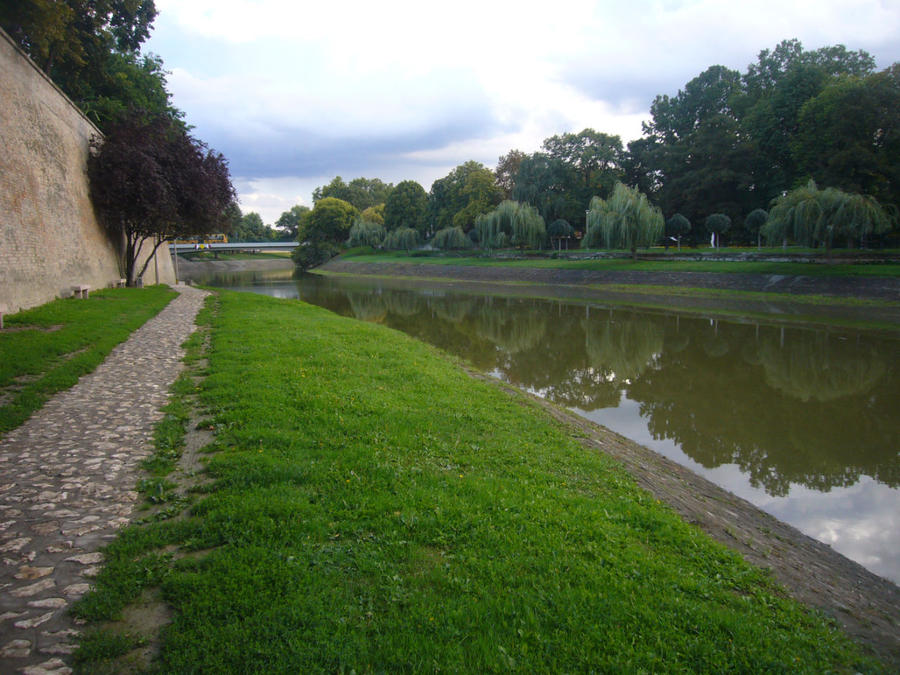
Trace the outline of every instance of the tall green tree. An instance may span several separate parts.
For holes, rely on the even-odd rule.
[[[360,177],[351,180],[349,184],[344,182],[341,176],[336,176],[328,185],[317,187],[313,192],[313,199],[314,203],[326,197],[334,197],[348,202],[360,211],[386,202],[394,186],[377,178],[372,179]]]
[[[234,210],[235,195],[225,158],[188,135],[180,125],[167,116],[157,116],[149,120],[142,116],[134,116],[110,125],[104,138],[94,138],[88,162],[88,172],[91,198],[99,219],[120,249],[123,272],[130,286],[143,274],[152,255],[163,243],[185,235],[221,232],[228,229]],[[149,254],[141,269],[136,266],[142,254]]]
[[[495,172],[497,186],[502,190],[504,199],[510,199],[514,190],[516,178],[521,163],[528,155],[521,151],[514,149],[497,159],[498,161]]]
[[[582,244],[587,247],[596,247],[601,244],[608,248],[628,248],[636,259],[637,246],[650,246],[656,242],[664,232],[664,221],[661,210],[650,203],[644,194],[621,183],[616,183],[609,200],[604,200],[598,197],[592,198],[587,218],[587,231]]]
[[[167,114],[178,120],[181,115],[171,104],[165,81],[165,73],[158,57],[140,55],[140,47],[149,36],[157,12],[152,0],[1,0],[0,5],[0,24],[68,96],[103,129],[110,123],[122,118],[133,108],[157,114]]]
[[[846,191],[872,195],[883,203],[900,206],[900,64],[895,64],[886,70],[863,77],[846,77],[835,80],[804,104],[800,113],[797,133],[792,137],[790,146],[801,170],[819,183]]]
[[[384,225],[386,230],[390,231],[402,228],[414,229],[422,235],[426,234],[427,226],[427,219],[428,197],[423,187],[417,182],[410,180],[399,182],[393,190],[385,203],[384,216]]]
[[[478,162],[470,161],[456,167],[446,176],[433,182],[428,201],[428,221],[431,228],[437,230],[455,226],[470,228],[476,216],[498,204],[502,198],[502,190],[497,186],[494,173]]]
[[[304,228],[304,222],[311,210],[307,206],[301,205],[295,205],[280,215],[275,224],[279,231],[276,237],[279,241],[297,241],[300,234]]]
[[[523,249],[529,248],[534,249],[541,247],[546,237],[546,228],[544,220],[533,206],[509,200],[505,200],[489,213],[479,216],[476,221],[478,240],[484,249],[504,248],[507,244]]]

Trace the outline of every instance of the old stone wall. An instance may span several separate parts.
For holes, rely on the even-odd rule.
[[[0,29],[0,303],[11,312],[45,303],[55,298],[71,296],[73,284],[89,285],[92,289],[103,288],[122,276],[114,247],[97,221],[90,201],[86,167],[90,138],[101,133],[54,84],[18,49],[5,32]],[[170,254],[162,248],[155,265],[151,260],[144,278],[145,283],[156,283],[170,283],[175,281]]]

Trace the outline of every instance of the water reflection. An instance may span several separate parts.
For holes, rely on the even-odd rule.
[[[654,438],[673,439],[690,458],[707,468],[736,463],[752,482],[772,495],[786,495],[792,482],[821,491],[854,484],[864,474],[892,487],[899,486],[898,429],[893,414],[900,392],[894,367],[898,346],[895,339],[839,331],[708,320],[493,295],[425,294],[417,290],[388,288],[383,281],[362,286],[348,280],[313,277],[299,286],[303,299],[361,319],[378,321],[433,343],[520,387],[538,392],[556,402],[588,411],[617,405],[622,395],[637,402]]]
[[[451,285],[422,288],[385,281],[309,276],[294,284],[258,278],[251,289],[283,297],[290,294],[338,313],[388,325],[463,357],[480,369],[577,411],[679,461],[892,579],[900,581],[900,545],[893,529],[885,532],[882,526],[900,513],[900,427],[895,418],[900,389],[897,367],[900,342],[896,337],[841,329],[716,320],[560,301],[457,291]],[[868,507],[874,512],[851,512]]]

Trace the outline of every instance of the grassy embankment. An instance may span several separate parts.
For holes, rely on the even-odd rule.
[[[218,251],[214,252],[208,251],[188,252],[180,253],[179,256],[191,261],[215,261],[252,260],[289,259],[292,251],[268,251],[250,252],[236,251],[232,252]]]
[[[217,433],[205,471],[210,481],[195,489],[184,517],[170,518],[175,508],[125,530],[107,551],[107,566],[75,613],[93,621],[113,620],[126,604],[156,588],[175,613],[162,635],[161,672],[460,671],[648,671],[739,672],[878,669],[824,621],[788,599],[768,578],[661,506],[608,457],[586,451],[568,431],[526,400],[469,377],[458,364],[424,344],[380,326],[342,318],[299,302],[224,291],[203,319],[211,322],[210,349],[199,386],[186,373],[175,386],[176,397],[160,436],[160,455],[152,464],[160,476],[173,455],[172,429],[186,418],[186,399],[196,394]],[[100,656],[126,652],[134,641],[105,631],[88,636],[78,659],[92,666]],[[195,360],[200,337],[192,339]]]
[[[827,277],[866,276],[900,277],[900,264],[892,263],[866,264],[847,262],[821,263],[787,262],[774,262],[747,260],[720,261],[708,260],[687,261],[681,260],[633,260],[626,258],[571,260],[560,258],[535,257],[526,259],[507,259],[496,257],[486,257],[443,255],[419,255],[400,252],[370,253],[351,251],[349,256],[345,255],[351,261],[365,263],[387,263],[513,267],[602,271],[694,272],[762,274],[794,276],[823,276]]]
[[[0,332],[0,435],[18,426],[54,394],[75,384],[79,377],[94,370],[116,345],[124,341],[135,330],[161,311],[176,294],[163,285],[140,289],[114,289],[95,291],[87,300],[73,299],[60,299],[35,308],[4,317],[4,330]]]

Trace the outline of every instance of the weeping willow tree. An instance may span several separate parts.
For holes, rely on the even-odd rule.
[[[844,239],[851,248],[856,240],[863,244],[869,234],[880,234],[890,231],[895,219],[871,196],[844,192],[835,188],[819,189],[812,179],[807,185],[791,191],[775,200],[769,214],[769,220],[763,228],[763,234],[770,245],[778,240],[785,242],[789,238],[800,244],[813,247],[824,245],[829,252],[835,239]]]
[[[460,250],[472,248],[474,245],[470,238],[466,236],[461,227],[447,227],[436,232],[431,242],[432,247],[443,250]]]
[[[629,249],[635,259],[637,247],[642,246],[648,247],[658,240],[664,230],[664,219],[660,210],[651,204],[645,195],[636,189],[617,182],[608,201],[595,196],[591,201],[586,220],[587,231],[582,245],[589,248],[605,247]]]
[[[409,252],[413,249],[418,247],[419,243],[419,234],[417,230],[410,228],[399,228],[388,233],[385,237],[383,243],[383,248],[391,250],[405,250]]]
[[[574,228],[564,219],[561,218],[554,221],[549,227],[547,232],[551,240],[556,240],[560,251],[563,238],[567,240],[567,249],[568,247],[568,239],[574,236]]]
[[[620,382],[627,380],[633,381],[653,365],[663,351],[664,341],[664,330],[660,325],[627,318],[607,319],[591,319],[582,319],[582,324],[585,334],[585,348],[589,364],[597,370]]]
[[[366,246],[370,246],[374,248],[380,247],[385,238],[386,234],[384,227],[379,223],[361,219],[357,219],[351,227],[349,233],[349,237],[347,243],[349,247]]]
[[[506,200],[491,212],[477,217],[475,227],[481,247],[487,249],[498,249],[510,244],[520,248],[540,248],[546,237],[546,226],[543,218],[532,206],[514,201]]]
[[[872,348],[862,349],[854,343],[830,338],[824,333],[814,341],[804,340],[789,340],[783,347],[778,339],[768,339],[762,343],[759,350],[760,360],[764,368],[766,382],[772,387],[794,398],[804,402],[811,400],[826,402],[848,397],[864,395],[882,379],[889,366],[880,354]]]

